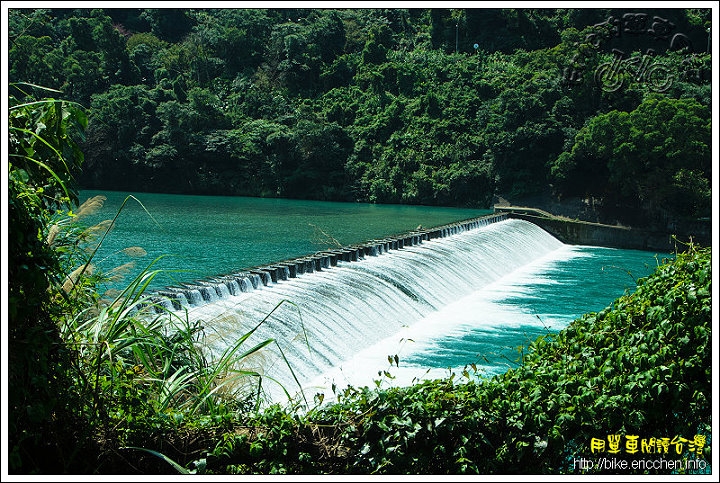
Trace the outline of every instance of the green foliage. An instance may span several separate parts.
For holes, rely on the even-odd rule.
[[[673,84],[661,94],[628,75],[618,92],[602,92],[591,74],[611,55],[588,40],[595,24],[626,13],[620,9],[18,9],[9,10],[9,174],[8,233],[9,463],[13,472],[126,472],[126,457],[138,468],[196,473],[568,473],[573,456],[588,456],[590,439],[617,433],[645,437],[707,435],[710,415],[710,251],[692,246],[606,310],[583,317],[558,334],[535,340],[522,366],[494,379],[440,380],[394,389],[347,388],[339,393],[337,404],[257,410],[262,390],[258,374],[239,371],[236,364],[261,347],[243,347],[244,338],[216,361],[199,351],[205,331],[175,315],[172,330],[163,322],[166,311],[142,292],[154,275],[153,263],[121,293],[101,298],[97,284],[122,272],[95,273],[93,255],[114,223],[83,227],[83,213],[103,203],[95,198],[78,207],[76,177],[88,188],[121,189],[487,207],[496,193],[530,195],[552,184],[556,195],[599,197],[617,218],[630,211],[659,226],[710,214],[710,54],[659,51],[658,59],[672,74]],[[710,26],[710,9],[661,10],[700,47]],[[72,101],[36,98],[47,93],[39,84]]]
[[[69,210],[76,198],[73,176],[84,159],[77,142],[87,121],[84,112],[74,104],[53,99],[36,100],[28,96],[20,98],[9,96],[8,246],[8,337],[9,387],[14,388],[9,397],[9,442],[13,469],[44,467],[64,470],[63,464],[73,459],[71,455],[64,455],[66,461],[52,460],[60,448],[52,446],[66,432],[83,432],[82,425],[75,425],[68,407],[75,400],[63,371],[70,355],[62,347],[55,319],[63,308],[54,304],[55,289],[65,278],[60,257],[48,244],[54,213]],[[17,91],[30,90],[35,86],[15,85]]]
[[[507,448],[509,461],[535,460],[538,469],[572,471],[569,461],[578,453],[589,454],[591,437],[604,439],[609,434],[639,435],[650,438],[661,432],[670,437],[706,433],[709,426],[710,351],[710,250],[690,247],[689,251],[678,255],[677,260],[660,266],[654,275],[638,281],[636,293],[621,297],[611,306],[596,314],[588,314],[577,320],[555,337],[538,339],[533,345],[521,368],[507,373],[498,380],[502,384],[488,394],[490,400],[500,390],[507,395],[503,402],[495,400],[495,406],[520,404],[519,411],[505,413],[509,408],[498,407],[501,418],[512,421],[518,418],[517,429],[508,428],[517,440]],[[515,388],[511,394],[506,394],[507,388]]]
[[[129,195],[114,217],[89,228],[82,224],[85,216],[103,207],[104,196],[92,197],[75,209],[78,199],[73,174],[84,160],[77,141],[87,123],[84,112],[72,103],[53,99],[36,100],[27,97],[21,101],[10,96],[9,207],[9,244],[8,339],[10,371],[9,422],[10,468],[15,473],[38,473],[96,472],[95,461],[87,455],[98,456],[111,447],[144,445],[155,435],[187,426],[223,425],[237,414],[253,411],[262,401],[262,379],[259,373],[243,369],[243,360],[276,341],[269,339],[248,347],[246,341],[267,318],[212,359],[205,352],[205,332],[202,322],[191,324],[179,313],[172,312],[145,291],[159,271],[153,269],[154,260],[119,293],[99,290],[104,281],[122,275],[125,265],[104,273],[97,272],[94,258],[128,200],[140,201]],[[146,252],[140,247],[127,247],[121,251],[129,257],[143,257]],[[15,85],[18,90],[38,87]]]
[[[645,211],[642,215],[666,218],[710,216],[710,111],[692,98],[674,99],[652,96],[643,101],[637,108],[629,112],[615,110],[594,117],[577,133],[571,151],[562,153],[551,168],[552,175],[566,190],[607,198],[609,204],[623,202],[642,207]]]
[[[155,9],[41,10],[13,9],[10,13],[10,79],[61,88],[69,98],[91,106],[86,150],[89,157],[80,179],[86,188],[286,197],[460,206],[490,206],[494,195],[525,196],[551,191],[556,197],[596,196],[608,212],[598,214],[613,223],[626,211],[643,208],[649,213],[625,223],[673,223],[678,218],[700,216],[709,184],[708,170],[684,166],[669,173],[659,169],[651,186],[642,186],[644,177],[625,160],[609,171],[606,161],[595,162],[597,138],[584,148],[577,134],[613,111],[636,113],[624,122],[642,133],[647,123],[673,143],[670,154],[674,159],[698,157],[709,144],[704,138],[685,143],[665,131],[659,113],[639,109],[653,94],[648,83],[623,74],[623,89],[605,93],[593,78],[599,66],[611,59],[612,46],[631,52],[639,47],[602,29],[609,17],[623,18],[623,9]],[[658,49],[655,62],[663,65],[672,81],[662,95],[668,102],[695,99],[709,113],[711,56],[702,52],[710,10],[660,10],[696,47],[692,53]],[[632,149],[621,151],[620,146],[644,149],[619,135],[606,139],[621,158],[634,159]],[[263,121],[278,128],[281,134],[252,135],[253,143],[235,141]],[[688,112],[692,127],[697,115],[704,122],[709,118],[692,107]],[[694,188],[682,190],[680,179]]]
[[[101,197],[88,200],[73,213],[56,213],[45,246],[54,250],[57,267],[78,267],[51,290],[63,312],[48,312],[46,320],[59,327],[54,344],[64,348],[64,359],[50,361],[35,374],[52,374],[67,386],[49,386],[67,399],[54,402],[55,424],[75,426],[61,435],[43,430],[44,444],[28,444],[38,426],[29,423],[18,438],[19,428],[11,425],[11,461],[18,472],[55,470],[85,472],[127,472],[126,459],[144,471],[198,474],[541,474],[578,473],[574,458],[592,456],[591,441],[613,435],[665,438],[707,438],[703,453],[693,454],[686,445],[678,457],[709,459],[711,403],[711,251],[692,245],[658,267],[655,273],[638,281],[635,289],[598,313],[586,314],[555,335],[543,336],[531,343],[519,367],[486,380],[473,367],[449,377],[391,389],[348,387],[336,393],[337,401],[260,407],[260,376],[242,369],[242,360],[273,341],[244,348],[249,332],[218,358],[209,361],[201,350],[205,336],[202,323],[189,324],[178,314],[170,313],[143,292],[157,272],[149,265],[124,291],[107,299],[97,299],[90,267],[95,251],[112,226],[113,220],[86,231],[77,223],[87,211],[102,206]],[[42,398],[34,401],[36,422],[49,420]],[[48,447],[52,449],[52,467],[31,458]],[[63,454],[70,441],[77,454]],[[97,460],[79,459],[79,454],[97,455]],[[10,348],[22,347],[21,341],[12,339]],[[399,358],[388,356],[390,364],[399,365]],[[72,249],[89,243],[90,251]],[[12,376],[18,380],[20,366],[15,366]],[[91,233],[103,235],[97,244]],[[137,247],[127,254],[143,254]],[[55,281],[63,271],[55,267]],[[43,171],[37,177],[54,178]]]

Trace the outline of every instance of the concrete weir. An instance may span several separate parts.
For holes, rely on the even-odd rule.
[[[189,283],[166,287],[151,296],[152,303],[159,313],[163,308],[173,310],[204,305],[217,300],[237,295],[303,275],[331,269],[341,263],[359,262],[368,257],[378,256],[393,251],[417,245],[429,240],[451,236],[507,219],[508,213],[497,213],[426,229],[420,229],[401,234],[335,249],[326,250],[305,256],[261,266],[249,268],[235,273],[210,277]]]

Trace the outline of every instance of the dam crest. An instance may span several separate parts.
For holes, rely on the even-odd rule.
[[[304,256],[250,268],[229,274],[213,276],[173,286],[169,286],[152,294],[150,298],[152,304],[156,306],[156,313],[164,309],[179,310],[203,306],[229,297],[251,292],[259,288],[295,278],[301,275],[328,270],[343,262],[360,262],[369,257],[376,257],[394,251],[419,245],[428,240],[449,237],[508,219],[508,213],[498,213],[442,225],[427,229],[422,228],[401,234],[372,240],[335,249],[328,249]]]

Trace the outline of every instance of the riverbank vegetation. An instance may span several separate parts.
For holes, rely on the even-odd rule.
[[[589,11],[453,10],[12,10],[10,16],[10,80],[9,104],[8,249],[8,466],[11,474],[298,474],[631,473],[577,464],[578,459],[612,455],[616,448],[627,461],[648,457],[709,463],[711,446],[711,250],[691,243],[611,305],[574,321],[565,330],[538,338],[524,351],[520,367],[487,379],[470,367],[462,374],[401,388],[337,388],[333,402],[310,397],[284,405],[265,405],[259,374],[243,371],[242,360],[273,340],[245,348],[242,339],[219,361],[208,361],[201,351],[205,328],[173,318],[169,327],[143,291],[156,272],[152,263],[120,293],[101,293],[97,286],[109,275],[94,269],[95,248],[112,232],[113,220],[84,227],[84,215],[103,204],[100,197],[78,206],[78,184],[109,189],[165,188],[169,191],[440,204],[485,204],[499,190],[528,194],[552,180],[557,195],[581,192],[663,220],[709,215],[709,81],[682,70],[688,57],[700,73],[709,66],[709,55],[680,49],[661,53],[676,76],[666,92],[651,92],[650,83],[631,84],[609,93],[574,75],[611,57],[588,40]],[[662,15],[683,15],[673,25],[698,44],[692,32],[710,20],[703,11],[669,10]],[[641,468],[636,473],[702,472],[707,469],[698,462],[691,468]],[[573,66],[575,74],[561,75],[565,66]],[[130,258],[142,249],[127,247]],[[693,198],[681,195],[692,186]]]
[[[593,208],[599,221],[663,228],[710,215],[710,9],[526,9],[15,9],[9,10],[9,80],[51,87],[87,109],[90,121],[83,145],[87,160],[79,179],[85,189],[298,198],[344,201],[490,207],[497,193],[511,199],[540,195],[555,200],[581,199]]]

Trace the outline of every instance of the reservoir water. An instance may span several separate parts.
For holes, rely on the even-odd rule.
[[[491,213],[492,210],[394,205],[384,205],[238,197],[169,195],[165,194],[113,192],[84,190],[80,192],[80,203],[99,194],[107,197],[103,209],[83,221],[89,224],[112,218],[120,211],[114,228],[103,243],[95,260],[100,262],[101,268],[109,269],[130,262],[135,262],[135,269],[126,275],[127,280],[158,257],[162,257],[152,266],[163,270],[150,287],[155,289],[183,281],[190,281],[296,257],[330,248],[335,248],[412,230],[419,226],[430,227]],[[144,249],[148,254],[141,259],[128,258],[121,250],[134,246]]]
[[[472,365],[483,376],[495,375],[515,365],[525,346],[540,335],[556,332],[582,314],[601,310],[635,286],[637,278],[648,276],[662,259],[670,254],[563,244],[536,225],[518,220],[505,220],[408,247],[280,281],[198,305],[185,306],[180,310],[192,320],[202,320],[207,332],[206,349],[218,355],[263,320],[246,347],[271,338],[277,342],[245,361],[246,367],[264,373],[268,400],[283,400],[283,388],[294,395],[301,389],[308,399],[321,392],[328,401],[336,390],[351,386],[408,384],[423,378],[458,374]],[[149,252],[136,269],[163,255],[153,267],[169,270],[156,280],[154,289],[311,254],[318,251],[407,232],[421,225],[427,228],[488,214],[488,210],[314,202],[290,200],[144,194],[135,194],[152,218],[133,200],[129,201],[97,257],[108,267],[125,263],[121,249],[137,245]],[[128,194],[82,191],[81,201],[100,193],[108,197],[104,209],[87,221],[94,222],[113,217]]]

